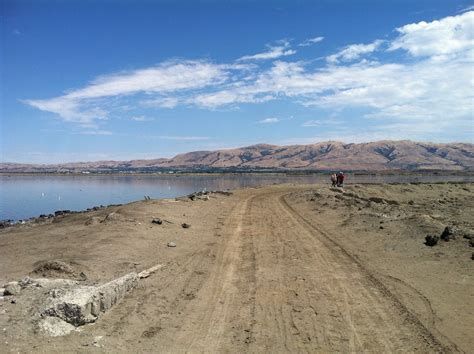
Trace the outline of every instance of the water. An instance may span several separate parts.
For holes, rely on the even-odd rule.
[[[4,175],[0,176],[0,220],[9,219],[18,220],[66,209],[77,211],[100,205],[121,204],[142,199],[147,195],[153,198],[170,198],[184,195],[204,189],[211,190],[222,190],[261,186],[282,183],[297,183],[301,184],[322,183],[329,183],[329,176],[325,174],[319,174],[303,176],[288,176],[281,174],[247,174],[245,175],[191,175],[107,176],[10,176]],[[385,183],[465,181],[474,182],[474,176],[448,175],[423,175],[419,174],[403,175],[356,175],[348,174],[345,180],[349,183]]]

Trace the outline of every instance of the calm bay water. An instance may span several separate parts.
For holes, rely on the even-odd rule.
[[[142,199],[147,195],[153,198],[170,198],[184,195],[204,189],[211,190],[224,190],[284,183],[308,184],[313,183],[329,183],[329,175],[321,174],[302,176],[292,176],[265,174],[245,174],[243,175],[186,175],[100,176],[11,176],[4,175],[0,176],[0,220],[9,219],[18,220],[66,209],[77,211],[86,209],[93,206],[124,203]],[[419,182],[467,181],[474,182],[474,176],[436,175],[355,175],[347,174],[347,183],[374,183]]]

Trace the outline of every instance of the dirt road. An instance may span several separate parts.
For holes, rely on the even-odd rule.
[[[187,351],[208,351],[219,352],[231,350],[256,352],[267,351],[271,352],[330,351],[370,351],[374,352],[387,351],[441,350],[440,346],[428,331],[377,281],[341,249],[327,240],[325,235],[313,227],[292,210],[285,201],[283,193],[252,194],[240,202],[226,219],[222,229],[231,231],[218,253],[216,263],[196,300],[189,308],[194,320],[179,331],[178,341]]]
[[[271,188],[242,190],[214,210],[215,224],[208,217],[206,226],[213,229],[206,243],[167,262],[165,270],[148,279],[119,305],[82,333],[70,335],[70,339],[57,339],[53,346],[50,342],[38,345],[39,349],[54,348],[59,351],[68,343],[78,344],[77,351],[85,350],[83,338],[88,334],[100,334],[104,336],[100,347],[107,351],[172,352],[390,352],[408,351],[433,352],[456,350],[444,343],[434,334],[376,277],[359,261],[333,240],[333,236],[314,220],[308,220],[296,211],[287,200],[288,194],[304,190],[300,187]]]
[[[379,282],[340,248],[329,241],[327,237],[295,213],[285,201],[285,192],[278,191],[266,192],[251,190],[244,194],[215,231],[221,240],[211,254],[198,253],[189,258],[176,273],[186,274],[190,268],[199,269],[183,283],[184,287],[175,287],[177,301],[172,305],[173,311],[157,314],[157,342],[163,352],[183,351],[192,352],[261,352],[368,351],[373,352],[390,351],[438,351],[444,349],[425,327]],[[207,266],[203,258],[210,256],[215,260]]]

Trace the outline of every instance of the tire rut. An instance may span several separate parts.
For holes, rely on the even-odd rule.
[[[410,311],[406,308],[394,294],[390,292],[386,286],[360,263],[360,261],[351,255],[338,243],[319,225],[315,225],[314,221],[308,221],[294,210],[286,201],[285,195],[280,195],[279,201],[289,214],[300,221],[301,225],[312,233],[321,240],[330,251],[339,258],[348,260],[357,266],[374,288],[378,290],[378,294],[384,298],[396,308],[399,316],[404,324],[414,332],[423,341],[426,348],[431,351],[455,351],[459,351],[457,347],[453,346],[444,346],[429,329],[423,325],[421,321]]]

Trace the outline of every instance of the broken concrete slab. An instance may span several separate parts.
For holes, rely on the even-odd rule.
[[[57,279],[39,278],[35,278],[25,277],[18,282],[22,289],[29,287],[48,288],[54,288],[52,287],[61,288],[76,286],[80,282],[67,279]]]
[[[53,298],[50,304],[41,312],[42,316],[48,316],[57,317],[77,327],[88,323],[95,322],[101,313],[105,312],[122,299],[129,291],[135,287],[139,279],[138,274],[133,272],[122,277],[111,281],[100,286],[80,286],[67,291],[64,295]]]
[[[164,265],[163,264],[159,264],[150,268],[139,273],[138,276],[141,279],[149,277],[152,274],[158,270],[164,267]]]
[[[55,317],[48,317],[43,318],[39,323],[39,329],[49,335],[49,336],[56,337],[65,335],[76,329],[76,327],[66,322],[59,318]]]

